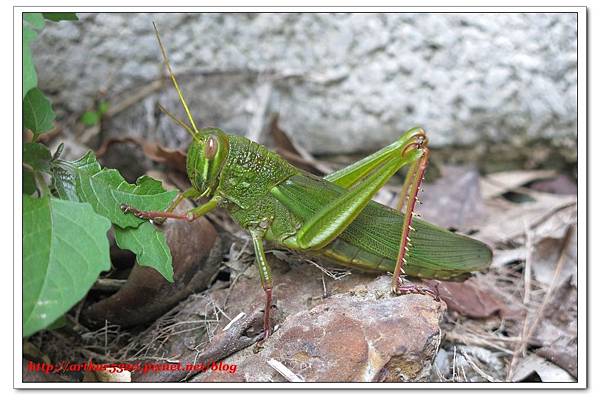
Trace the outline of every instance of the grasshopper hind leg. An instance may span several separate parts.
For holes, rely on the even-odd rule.
[[[404,283],[403,278],[405,271],[406,259],[410,251],[410,232],[415,229],[412,226],[412,221],[415,214],[414,210],[418,200],[418,194],[422,184],[429,157],[429,150],[427,146],[428,141],[424,131],[422,134],[415,136],[415,140],[407,145],[403,150],[403,153],[412,150],[416,150],[421,152],[421,156],[410,167],[400,194],[400,199],[397,207],[400,212],[406,204],[400,245],[396,265],[394,271],[392,282],[392,292],[397,295],[410,294],[417,294],[430,295],[439,301],[439,295],[436,287],[433,291],[430,287],[423,287],[408,283]]]

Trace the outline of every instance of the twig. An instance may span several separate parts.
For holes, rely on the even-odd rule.
[[[544,314],[545,309],[550,301],[564,265],[567,258],[567,250],[573,230],[573,225],[570,225],[565,234],[559,258],[557,262],[552,281],[545,295],[543,302],[536,312],[536,316],[533,322],[529,328],[527,327],[527,323],[529,315],[526,316],[523,323],[522,340],[513,355],[507,376],[507,381],[511,381],[518,358],[519,355],[525,352],[525,348],[529,342],[529,338],[533,335]]]
[[[200,352],[195,351],[183,353],[179,359],[183,366],[198,360],[203,361],[212,361],[216,362],[221,360],[238,351],[251,345],[257,341],[262,337],[262,333],[254,336],[248,336],[248,329],[262,323],[262,312],[257,310],[250,315],[238,320],[229,330],[222,332],[215,336],[209,344]],[[170,371],[168,372],[149,372],[143,375],[136,375],[136,381],[151,382],[155,381],[160,377],[161,381],[176,381],[186,379],[201,373],[197,372]]]
[[[108,320],[105,320],[104,333],[104,343],[105,355],[108,354]]]
[[[321,277],[323,288],[323,298],[327,298],[329,295],[327,289],[325,278],[325,276],[322,272]]]
[[[303,259],[303,260],[316,267],[328,276],[334,280],[339,280],[351,274],[352,274],[352,272],[348,270],[344,269],[336,270],[338,269],[332,270],[330,270],[325,268],[321,266],[317,263],[309,259]]]
[[[484,346],[492,348],[505,353],[512,356],[513,352],[509,349],[505,348],[487,340],[483,337],[476,337],[464,335],[459,334],[454,331],[450,331],[445,334],[446,340],[450,341],[454,341],[468,345],[473,345]],[[498,341],[504,341],[500,338],[494,339]]]
[[[476,372],[482,377],[488,381],[493,383],[498,381],[485,372],[475,364],[475,363],[470,357],[467,353],[461,350],[461,354],[469,364],[475,372]]]
[[[240,319],[245,316],[245,314],[244,312],[240,312],[237,316],[232,319],[222,330],[223,331],[225,331],[229,329],[234,323]]]
[[[524,288],[523,301],[524,305],[528,305],[530,303],[531,293],[531,274],[532,268],[531,264],[532,258],[532,251],[533,247],[532,240],[532,232],[528,225],[524,223],[525,227],[526,251],[525,266],[523,278],[524,280]]]
[[[100,278],[94,284],[92,288],[94,290],[106,292],[115,292],[121,289],[125,284],[127,280],[116,279]]]
[[[455,382],[456,382],[456,346],[454,346],[453,349],[453,354],[452,373],[452,381]]]
[[[108,110],[103,116],[112,117],[116,115],[139,102],[141,100],[163,87],[164,83],[164,79],[162,78],[151,82],[139,88],[132,94],[121,101],[117,103]]]
[[[289,382],[304,382],[304,380],[295,374],[293,372],[280,362],[272,358],[267,361],[270,366],[280,374]]]

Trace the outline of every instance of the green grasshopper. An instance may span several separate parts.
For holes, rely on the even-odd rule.
[[[155,26],[157,40],[170,76],[189,121],[190,126],[161,107],[163,111],[192,136],[193,140],[187,152],[186,168],[192,187],[177,196],[166,211],[142,211],[122,204],[122,210],[144,219],[161,222],[168,218],[192,221],[219,207],[226,209],[234,220],[251,235],[265,299],[263,342],[271,334],[270,315],[273,285],[271,271],[265,255],[264,240],[273,245],[322,257],[342,266],[382,273],[393,273],[392,290],[394,294],[421,293],[437,297],[437,291],[404,282],[403,276],[444,280],[465,280],[472,272],[482,270],[490,266],[492,253],[488,246],[472,238],[448,231],[415,217],[414,211],[429,156],[427,136],[422,128],[407,130],[397,141],[353,164],[321,178],[293,166],[276,154],[244,137],[226,134],[218,128],[198,129],[172,70],[158,31]],[[370,200],[390,178],[404,166],[409,166],[396,210]],[[174,213],[175,208],[185,198],[194,199],[208,197],[207,202],[183,214]]]

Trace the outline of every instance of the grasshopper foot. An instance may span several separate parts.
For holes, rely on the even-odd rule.
[[[160,216],[161,212],[157,212],[143,211],[126,204],[121,204],[120,209],[126,214],[130,213],[137,217],[141,219],[148,220],[157,225],[162,225],[166,221],[166,217]]]
[[[270,317],[271,315],[272,309],[276,309],[276,305],[271,305],[265,314],[265,310],[261,310],[264,314],[263,325],[263,333],[260,340],[256,344],[253,350],[255,354],[256,353],[260,352],[265,346],[267,340],[271,335],[273,331],[271,327],[271,321]],[[273,328],[277,330],[277,326]]]
[[[121,204],[120,209],[126,214],[132,214],[137,217],[140,218],[144,219],[149,220],[149,219],[144,212],[129,205],[125,204]]]
[[[437,282],[433,290],[427,286],[419,286],[415,284],[409,283],[403,283],[401,280],[397,285],[393,286],[392,291],[395,295],[415,294],[428,295],[433,297],[435,301],[440,301],[438,286]]]

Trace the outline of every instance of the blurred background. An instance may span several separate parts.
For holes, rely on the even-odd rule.
[[[229,132],[259,138],[268,128],[271,115],[278,113],[280,127],[308,152],[317,155],[370,152],[391,142],[407,129],[420,124],[429,132],[432,146],[446,149],[443,158],[479,164],[485,171],[548,165],[574,171],[576,152],[577,15],[568,13],[442,14],[327,14],[293,13],[123,14],[79,14],[79,23],[49,24],[33,46],[41,87],[50,96],[68,132],[78,129],[69,122],[105,98],[113,108],[102,128],[102,136],[142,136],[175,148],[189,139],[157,109],[157,101],[181,116],[183,111],[169,82],[164,86],[157,83],[164,70],[151,21],[156,21],[183,90],[199,125],[220,127]]]

